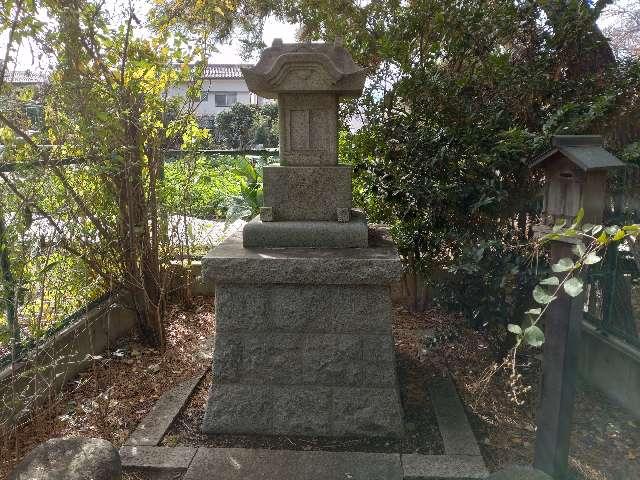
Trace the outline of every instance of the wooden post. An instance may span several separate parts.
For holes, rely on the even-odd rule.
[[[584,292],[573,298],[561,290],[557,299],[549,305],[545,318],[545,337],[541,394],[537,417],[537,428],[534,467],[546,473],[556,480],[565,480],[567,473],[570,438],[578,365],[578,359],[584,307]],[[550,246],[552,264],[563,258],[571,256],[572,243],[560,241],[553,241]]]

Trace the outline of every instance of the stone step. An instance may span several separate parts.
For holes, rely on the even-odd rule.
[[[474,455],[433,455],[385,453],[302,451],[231,448],[125,446],[119,450],[124,469],[156,475],[167,473],[185,472],[181,480],[386,480],[473,480],[487,478],[488,474],[482,457]]]
[[[182,480],[356,480],[403,480],[403,472],[399,454],[343,452],[296,451],[248,449],[200,448]]]

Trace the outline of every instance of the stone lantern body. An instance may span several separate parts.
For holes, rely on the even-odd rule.
[[[263,167],[264,203],[260,215],[245,227],[243,241],[245,247],[367,247],[367,224],[362,214],[352,211],[352,167],[337,164],[337,128],[338,102],[341,97],[359,96],[364,86],[365,74],[341,45],[303,43],[299,44],[284,44],[277,39],[271,47],[264,51],[257,66],[243,70],[249,89],[261,96],[278,99],[280,126],[280,165]]]
[[[242,70],[250,90],[263,97],[278,98],[280,121],[280,164],[263,168],[264,205],[259,216],[246,224],[241,235],[233,236],[202,258],[204,280],[215,284],[216,333],[213,356],[212,385],[202,429],[208,433],[227,433],[332,436],[401,436],[403,431],[391,325],[390,285],[400,279],[401,265],[395,246],[389,241],[377,240],[369,244],[367,223],[363,214],[351,209],[351,167],[337,164],[337,113],[339,97],[360,95],[366,76],[340,44],[284,44],[278,39],[263,53],[256,67]]]
[[[553,149],[536,159],[531,166],[543,169],[545,177],[543,208],[543,216],[545,225],[552,225],[564,219],[570,224],[580,209],[584,209],[584,222],[599,224],[602,220],[607,184],[607,170],[625,165],[603,147],[602,137],[593,135],[560,135],[552,137]]]

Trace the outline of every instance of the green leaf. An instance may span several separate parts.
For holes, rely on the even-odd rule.
[[[582,231],[585,233],[587,233],[591,231],[595,226],[594,225],[589,223],[585,223],[582,227]]]
[[[609,235],[612,236],[616,234],[620,228],[618,225],[613,225],[605,228],[605,232]]]
[[[533,308],[535,309],[531,309],[525,312],[525,314],[537,316],[541,314],[541,308]]]
[[[559,280],[557,277],[553,276],[540,281],[540,285],[551,285],[555,286],[559,285]]]
[[[622,240],[625,236],[625,231],[621,229],[616,232],[612,239],[613,241],[617,241]]]
[[[563,286],[566,293],[572,297],[578,296],[583,290],[583,281],[576,277],[573,277],[566,281]]]
[[[565,257],[565,258],[560,259],[556,264],[552,265],[552,270],[557,273],[562,272],[568,271],[574,267],[574,262],[570,259]]]
[[[591,252],[585,257],[584,262],[585,264],[590,265],[595,264],[601,261],[601,257],[596,254],[595,252]]]
[[[512,324],[508,324],[507,328],[509,332],[513,333],[517,335],[521,335],[522,334],[522,330],[520,326],[518,325]]]
[[[593,227],[592,235],[594,235],[594,236],[601,232],[603,230],[603,226],[601,225],[597,225]]]
[[[586,248],[582,242],[575,245],[572,250],[577,256],[582,257],[586,252]]]
[[[540,347],[544,343],[545,339],[544,334],[540,328],[535,325],[532,325],[524,330],[524,338],[526,343],[532,346],[536,347]]]
[[[597,243],[601,245],[607,244],[608,238],[607,234],[603,231],[597,239]]]
[[[580,209],[577,214],[577,215],[574,220],[574,225],[580,225],[584,217],[584,208],[580,208]]]
[[[533,295],[534,299],[537,303],[545,305],[553,301],[556,297],[550,294],[542,287],[539,285],[534,288]]]
[[[553,233],[557,233],[561,231],[564,227],[566,224],[566,220],[563,219],[563,220],[557,223],[553,226],[552,231]]]

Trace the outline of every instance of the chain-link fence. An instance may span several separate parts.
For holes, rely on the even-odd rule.
[[[604,333],[612,335],[640,348],[640,239],[630,239],[621,244],[609,247],[605,254],[602,262],[590,269],[587,293],[587,318],[595,324]],[[608,203],[605,207],[605,223],[622,225],[640,222],[640,168],[628,167],[611,179],[610,189],[611,193]]]

